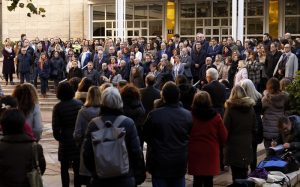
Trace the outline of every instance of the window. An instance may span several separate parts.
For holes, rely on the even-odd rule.
[[[217,1],[213,1],[213,16],[216,17],[228,17],[228,1],[226,0],[227,1],[223,0],[215,0]]]
[[[134,6],[134,11],[135,17],[133,18],[138,19],[147,19],[147,6],[143,6],[137,5],[139,6]]]
[[[298,0],[286,0],[285,3],[285,14],[288,15],[299,15],[300,13],[300,1]]]
[[[106,8],[106,20],[115,20],[116,18],[115,10],[115,6],[113,5],[107,5]]]
[[[126,17],[125,26],[127,29],[125,33],[125,38],[129,39],[135,37],[142,36],[148,39],[155,37],[157,35],[162,35],[163,33],[164,3],[148,3],[126,3],[126,12],[125,19]],[[113,4],[104,4],[100,5],[93,5],[93,38],[101,38],[110,37],[115,39],[116,35],[116,25],[115,18],[116,20],[115,5]]]
[[[197,17],[211,17],[211,3],[210,1],[208,2],[201,2],[197,3],[196,8],[197,6]]]
[[[94,22],[93,25],[93,36],[105,36],[105,23],[103,22]]]
[[[288,32],[294,34],[300,34],[300,17],[286,17],[285,20],[285,32]]]
[[[154,4],[150,5],[149,6],[149,19],[161,19],[163,18],[163,14],[162,5]]]
[[[247,6],[248,6],[247,9],[247,16],[263,16],[264,14],[263,12],[264,8],[264,4],[263,0],[249,0]]]
[[[180,23],[181,30],[180,34],[183,35],[195,35],[195,20],[181,20],[181,25]]]
[[[248,18],[247,21],[247,34],[263,34],[263,18]]]
[[[195,4],[182,4],[181,7],[181,17],[184,18],[195,18]]]
[[[105,6],[94,6],[93,9],[93,19],[96,20],[105,20]]]
[[[160,35],[158,36],[162,35],[162,21],[149,21],[149,35],[151,36],[153,36]]]

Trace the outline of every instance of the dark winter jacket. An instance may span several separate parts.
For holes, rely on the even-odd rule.
[[[54,106],[52,118],[52,123],[53,135],[56,140],[59,141],[58,159],[61,161],[65,159],[74,160],[78,159],[79,161],[79,148],[76,146],[75,141],[73,137],[73,134],[75,127],[76,120],[78,112],[82,106],[82,104],[79,100],[71,99],[73,100],[65,101],[61,101]]]
[[[224,113],[224,104],[226,100],[226,89],[224,85],[220,83],[216,80],[210,83],[206,84],[202,89],[210,94],[214,110],[215,109],[222,117]]]
[[[74,67],[76,68],[73,67],[71,68],[70,68],[68,76],[68,80],[74,77],[82,78],[83,77],[83,73],[81,69],[82,68]]]
[[[206,52],[205,50],[201,48],[200,51],[197,51],[195,47],[194,47],[191,54],[192,62],[192,70],[193,76],[199,77],[197,76],[199,76],[199,72],[202,66],[203,65],[205,64]],[[195,64],[198,64],[199,66],[197,69],[195,66]]]
[[[56,58],[54,57],[50,59],[50,74],[53,79],[63,80],[61,79],[65,78],[63,76],[64,69],[65,67],[64,60],[60,57]]]
[[[38,66],[38,74],[40,78],[48,79],[50,76],[50,68],[49,61],[45,61],[43,65],[43,68],[41,68],[38,64],[37,68]]]
[[[277,124],[280,117],[284,115],[288,105],[288,95],[284,92],[280,92],[276,94],[271,94],[266,91],[265,90],[262,100],[262,104],[263,116],[262,120],[263,126],[263,134],[264,138],[270,140],[275,139],[277,138],[279,133],[278,130]]]
[[[24,54],[19,54],[17,58],[17,62],[18,70],[20,73],[29,73],[30,71],[31,64],[32,62],[32,58],[31,56],[27,54],[23,55]]]
[[[266,58],[265,65],[264,63],[266,72],[268,78],[274,77],[273,76],[273,74],[276,66],[282,54],[282,52],[280,51],[275,51],[277,52],[273,55],[270,51],[268,54]]]
[[[225,148],[225,162],[231,166],[234,166],[242,168],[247,168],[252,161],[253,157],[252,158],[253,153],[252,149],[252,141],[255,135],[256,118],[255,113],[253,108],[255,101],[247,97],[240,99],[228,100],[225,103],[225,111],[223,120],[228,132],[228,137],[227,142]]]
[[[3,64],[2,73],[5,74],[11,74],[15,73],[14,61],[15,55],[13,48],[11,53],[9,53],[5,48],[2,50],[3,58]]]
[[[182,84],[178,85],[178,87],[180,91],[180,100],[184,108],[188,110],[191,110],[191,106],[193,101],[194,95],[196,92],[197,91],[196,88],[195,88],[189,84]]]
[[[0,143],[0,187],[30,187],[29,182],[26,174],[32,170],[33,149],[32,145],[33,141],[30,137],[25,134],[20,134],[16,135],[10,135],[4,136]],[[39,164],[40,169],[42,174],[43,174],[46,168],[46,164],[45,159],[43,154],[43,150],[41,145],[37,144],[37,148]]]
[[[99,73],[94,69],[93,69],[90,71],[89,72],[86,68],[86,70],[84,70],[84,77],[88,77],[86,78],[90,80],[93,82],[93,85],[98,85],[99,75]]]
[[[147,152],[146,165],[147,169],[152,175],[152,177],[173,178],[179,177],[183,177],[186,173],[188,150],[188,144],[190,131],[192,127],[192,117],[191,113],[187,110],[179,106],[179,104],[165,104],[165,105],[150,112],[145,122],[144,129],[144,137],[147,144]]]
[[[141,183],[140,175],[145,175],[145,168],[143,154],[140,146],[140,142],[138,137],[136,128],[132,119],[127,118],[118,126],[125,128],[126,133],[125,140],[129,158],[129,172],[127,175],[123,176],[104,179],[97,177],[95,166],[94,155],[91,136],[91,133],[99,130],[97,126],[93,120],[89,123],[86,134],[86,140],[83,146],[83,156],[86,167],[92,174],[92,186],[105,186],[128,187],[134,187],[136,182]],[[105,108],[101,108],[101,113],[100,115],[103,121],[107,121],[108,120],[113,122],[117,116],[121,115],[121,113],[117,111],[110,110]]]
[[[155,100],[160,98],[160,91],[152,86],[148,86],[145,88],[140,89],[141,97],[142,102],[145,109],[145,112],[146,116],[147,116],[149,112],[153,109],[154,101]]]

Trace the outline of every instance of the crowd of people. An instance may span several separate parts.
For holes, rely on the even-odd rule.
[[[247,178],[248,170],[254,171],[257,164],[257,145],[263,142],[266,149],[274,145],[275,141],[291,151],[300,153],[300,138],[297,130],[300,123],[298,116],[287,117],[289,102],[287,87],[296,77],[300,60],[300,38],[292,39],[291,33],[286,33],[283,38],[273,40],[268,33],[263,34],[262,42],[252,38],[242,42],[231,37],[224,38],[219,42],[213,38],[208,42],[202,33],[198,33],[194,41],[182,40],[178,34],[168,41],[164,41],[159,36],[148,42],[142,37],[126,41],[109,39],[103,40],[71,40],[63,42],[57,37],[40,41],[38,37],[30,42],[25,35],[13,46],[11,41],[7,38],[3,52],[3,73],[7,84],[10,77],[10,83],[14,84],[12,75],[16,72],[20,80],[11,96],[4,96],[1,100],[0,122],[3,136],[0,146],[0,184],[7,186],[29,186],[25,176],[32,168],[30,144],[41,139],[43,127],[36,88],[40,78],[42,97],[47,97],[48,80],[53,80],[55,87],[54,91],[59,101],[53,109],[52,125],[54,138],[59,142],[58,158],[61,164],[61,179],[63,187],[70,186],[69,167],[72,166],[74,174],[74,186],[112,186],[133,187],[144,182],[147,170],[151,175],[153,187],[185,187],[185,173],[195,176],[193,187],[213,187],[213,177],[230,166],[233,180]],[[98,134],[102,129],[111,127],[121,130],[118,139],[125,133],[125,137],[127,169],[122,165],[127,172],[109,177],[99,171],[105,169],[98,166],[99,152],[95,147],[101,141],[94,138],[107,133]],[[40,168],[42,173],[46,170],[41,146],[39,147]],[[142,151],[147,144],[145,160]],[[22,151],[28,153],[28,159],[24,158]],[[112,158],[117,156],[107,152],[105,154]],[[22,144],[26,144],[27,148],[18,149]],[[295,154],[300,162],[300,154]],[[8,143],[15,144],[9,147]],[[13,171],[7,174],[6,170]]]

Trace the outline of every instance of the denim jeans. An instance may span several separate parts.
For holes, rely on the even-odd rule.
[[[152,186],[155,187],[185,187],[185,177],[183,176],[184,177],[174,178],[164,178],[152,177]]]

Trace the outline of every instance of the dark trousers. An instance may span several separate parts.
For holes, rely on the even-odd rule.
[[[248,177],[248,168],[243,168],[235,166],[229,166],[231,167],[232,179],[234,182],[237,179],[247,179]]]
[[[152,177],[152,186],[155,187],[185,187],[185,177],[183,176],[184,177],[174,178],[162,178]]]
[[[46,93],[48,86],[48,79],[46,78],[41,78],[40,76],[41,86],[41,92],[42,94],[46,94]]]
[[[80,184],[79,170],[80,162],[79,158],[78,160],[71,160],[65,159],[60,161],[61,163],[61,175],[62,187],[69,187],[70,181],[69,173],[68,170],[71,162],[73,170],[74,174],[74,187],[78,187],[82,186]]]
[[[257,165],[257,143],[255,142],[252,143],[253,153],[252,152],[253,156],[253,159],[251,165],[250,163],[251,172],[255,170]]]
[[[194,176],[194,178],[193,187],[213,187],[213,176]]]
[[[24,82],[24,78],[28,84],[29,82],[30,84],[30,73],[28,72],[26,73],[20,73],[20,83],[23,84]]]
[[[7,83],[8,81],[8,77],[10,80],[10,82],[13,82],[13,74],[11,73],[9,74],[4,74],[4,76]]]

